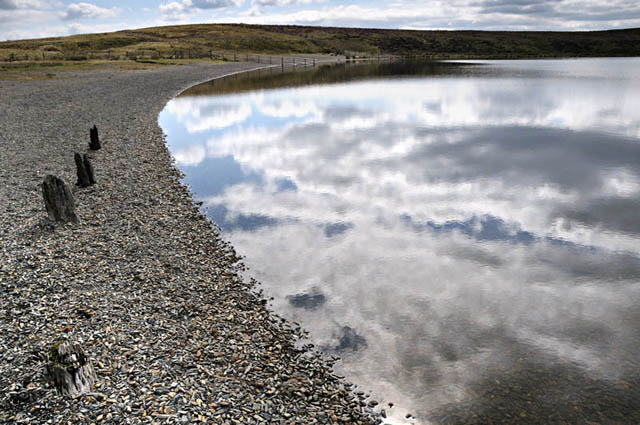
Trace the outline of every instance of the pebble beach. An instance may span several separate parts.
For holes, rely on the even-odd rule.
[[[241,279],[242,259],[197,208],[173,164],[156,117],[167,102],[185,88],[210,79],[262,66],[248,62],[213,65],[187,65],[135,71],[101,70],[56,72],[55,78],[37,81],[0,81],[0,351],[0,424],[121,424],[255,424],[372,423],[382,422],[361,393],[332,372],[330,363],[308,345],[299,342],[305,331],[272,313],[257,284]],[[71,398],[58,394],[45,375],[48,348],[59,339],[79,343],[92,360],[98,380],[91,392]],[[80,224],[53,224],[47,218],[40,186],[47,173],[63,178],[73,189]],[[90,155],[98,184],[85,189],[75,186],[74,152]],[[88,152],[89,128],[96,124],[103,149]]]

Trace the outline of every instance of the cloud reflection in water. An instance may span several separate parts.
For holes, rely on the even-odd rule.
[[[377,80],[261,91],[233,95],[177,98],[170,102],[160,118],[172,151],[198,198],[203,200],[257,278],[267,286],[277,311],[303,324],[319,347],[340,347],[345,358],[339,367],[352,379],[397,405],[394,417],[402,417],[407,410],[425,419],[454,402],[467,409],[477,399],[492,405],[476,392],[482,384],[507,373],[524,378],[536,366],[541,387],[555,388],[545,373],[558,367],[604,386],[633,374],[638,364],[628,355],[640,349],[640,314],[636,313],[640,295],[640,218],[640,107],[638,78],[615,78],[595,59],[587,75],[563,74],[564,61],[493,64],[493,68],[542,67],[536,77],[493,75],[485,68],[477,75]],[[569,410],[561,399],[535,399],[546,410]],[[301,308],[296,300],[317,300],[311,308]],[[640,60],[627,60],[626,65],[640,69]]]

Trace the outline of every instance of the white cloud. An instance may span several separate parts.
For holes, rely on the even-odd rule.
[[[238,7],[244,5],[244,0],[184,0],[180,1],[174,1],[159,6],[159,10],[164,19],[176,21],[177,20],[185,20],[191,15],[201,10],[216,9],[221,9],[229,7]]]
[[[187,9],[183,3],[175,2],[171,2],[164,5],[159,5],[159,10],[165,19],[170,20],[179,20],[184,18],[186,13],[187,13]]]
[[[361,4],[347,3],[336,6],[314,7],[294,10],[284,8],[275,13],[266,13],[263,8],[267,6],[292,6],[306,2],[291,0],[254,0],[251,8],[243,13],[241,21],[250,24],[298,24],[391,28],[430,29],[543,30],[577,30],[640,26],[640,6],[626,1],[620,1],[614,6],[603,7],[598,2],[586,1],[550,1],[541,6],[531,7],[518,7],[522,2],[499,1],[500,7],[492,6],[492,2],[471,0],[437,1],[399,1],[392,4],[371,2]],[[216,20],[229,23],[238,22],[238,15],[228,15]]]
[[[244,4],[244,0],[188,0],[184,3],[190,3],[192,7],[200,9],[215,9],[228,7],[233,6],[237,7]]]
[[[431,27],[440,25],[441,20],[447,19],[451,16],[462,16],[457,8],[450,5],[444,5],[439,2],[416,5],[412,3],[405,6],[389,8],[372,5],[363,6],[352,4],[292,11],[288,12],[260,14],[256,13],[256,7],[263,6],[277,6],[284,2],[288,2],[292,0],[258,0],[254,3],[254,8],[241,18],[244,23],[265,24],[299,24],[353,26],[371,26],[372,23],[379,27],[398,27],[401,22],[411,23],[420,20],[427,20],[435,22]],[[238,18],[234,15],[223,18],[225,22],[237,22]]]
[[[44,1],[36,0],[0,0],[0,10],[7,10],[30,9],[45,9],[51,6],[50,4]]]
[[[5,39],[11,40],[16,39],[23,39],[47,36],[54,34],[62,34],[60,27],[40,25],[43,22],[55,22],[59,20],[59,15],[55,12],[44,10],[25,10],[0,10],[0,40]]]
[[[73,3],[69,5],[63,18],[65,20],[94,19],[112,18],[120,14],[121,10],[116,7],[110,9],[102,8],[90,3],[80,2],[82,3]]]
[[[172,153],[178,165],[188,166],[197,165],[205,159],[206,153],[205,148],[199,145],[195,145],[179,151]]]
[[[316,202],[323,203],[325,195],[346,196],[376,208],[387,203],[390,197],[394,206],[416,218],[445,222],[449,220],[468,220],[475,213],[500,217],[507,221],[520,223],[522,229],[543,237],[551,236],[608,249],[635,250],[635,240],[621,233],[594,231],[575,226],[566,229],[553,217],[558,209],[590,196],[582,186],[566,189],[564,175],[548,171],[556,179],[546,186],[537,186],[538,174],[529,175],[531,187],[527,189],[481,178],[458,185],[448,181],[422,183],[428,166],[407,167],[403,176],[390,171],[385,167],[413,152],[429,151],[430,146],[460,145],[466,152],[470,132],[455,129],[489,127],[516,127],[547,128],[577,132],[605,128],[612,133],[635,137],[640,134],[636,100],[629,96],[621,100],[618,92],[605,84],[586,91],[580,78],[566,85],[570,88],[563,97],[536,80],[519,89],[508,80],[494,78],[479,85],[470,79],[431,79],[414,84],[395,84],[387,82],[383,91],[376,82],[352,83],[350,89],[352,107],[346,107],[340,101],[343,89],[340,85],[322,87],[322,96],[318,96],[313,87],[219,98],[178,98],[167,106],[190,132],[225,129],[207,149],[210,156],[231,155],[249,169],[272,174],[269,181],[291,175],[300,191],[322,193]],[[640,184],[627,169],[603,170],[593,185],[608,197],[632,197],[640,193]],[[283,127],[263,128],[247,120],[252,108],[261,116],[296,119]],[[379,111],[380,94],[390,90],[396,95],[388,100],[393,106]],[[327,165],[318,161],[291,169],[306,157],[333,158]],[[520,96],[542,99],[543,109],[519,101]],[[486,145],[487,150],[475,152],[490,165],[493,145]],[[370,170],[376,177],[340,172],[335,170]],[[421,133],[419,128],[439,128],[454,129],[444,133]],[[395,129],[393,144],[384,144],[390,135],[384,131],[385,126]],[[336,174],[347,180],[339,185],[341,193],[334,193]],[[280,211],[268,211],[259,212],[269,216],[290,215]],[[536,66],[531,63],[511,62],[503,66]],[[594,107],[576,109],[574,105],[598,105]],[[257,205],[256,196],[251,198],[250,209]],[[568,156],[576,154],[570,144]],[[501,102],[491,101],[499,94]],[[339,217],[325,217],[329,222]],[[577,60],[576,67],[585,62]],[[342,140],[329,144],[328,140]]]
[[[246,120],[251,114],[251,107],[247,104],[235,104],[231,103],[221,104],[208,98],[178,98],[169,102],[166,107],[167,111],[179,117],[188,117],[186,124],[187,131],[191,134],[209,130],[222,129],[239,124]]]
[[[253,0],[252,5],[260,7],[276,7],[289,6],[299,4],[308,4],[313,3],[313,0]]]

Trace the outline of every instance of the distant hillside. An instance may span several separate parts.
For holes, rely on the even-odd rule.
[[[0,43],[0,60],[17,59],[71,59],[79,60],[95,58],[110,59],[126,57],[149,57],[153,58],[210,56],[214,53],[309,54],[361,54],[425,55],[432,57],[522,58],[545,57],[608,56],[640,56],[640,29],[587,32],[504,32],[482,31],[421,31],[318,27],[229,24],[203,24],[159,27],[95,34],[4,42]]]

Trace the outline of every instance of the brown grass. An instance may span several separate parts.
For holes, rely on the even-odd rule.
[[[218,58],[227,60],[242,59],[244,54],[287,55],[291,54],[404,55],[418,55],[434,58],[515,58],[600,56],[640,56],[640,29],[591,32],[501,32],[479,31],[421,31],[289,26],[264,26],[237,24],[203,24],[159,27],[105,33],[0,42],[0,73],[3,77],[24,72],[47,75],[49,68],[88,69],[105,66],[107,62],[118,69],[145,69],[149,66],[160,66],[165,63],[181,63],[196,59],[210,60]],[[80,68],[68,63],[81,63]]]

